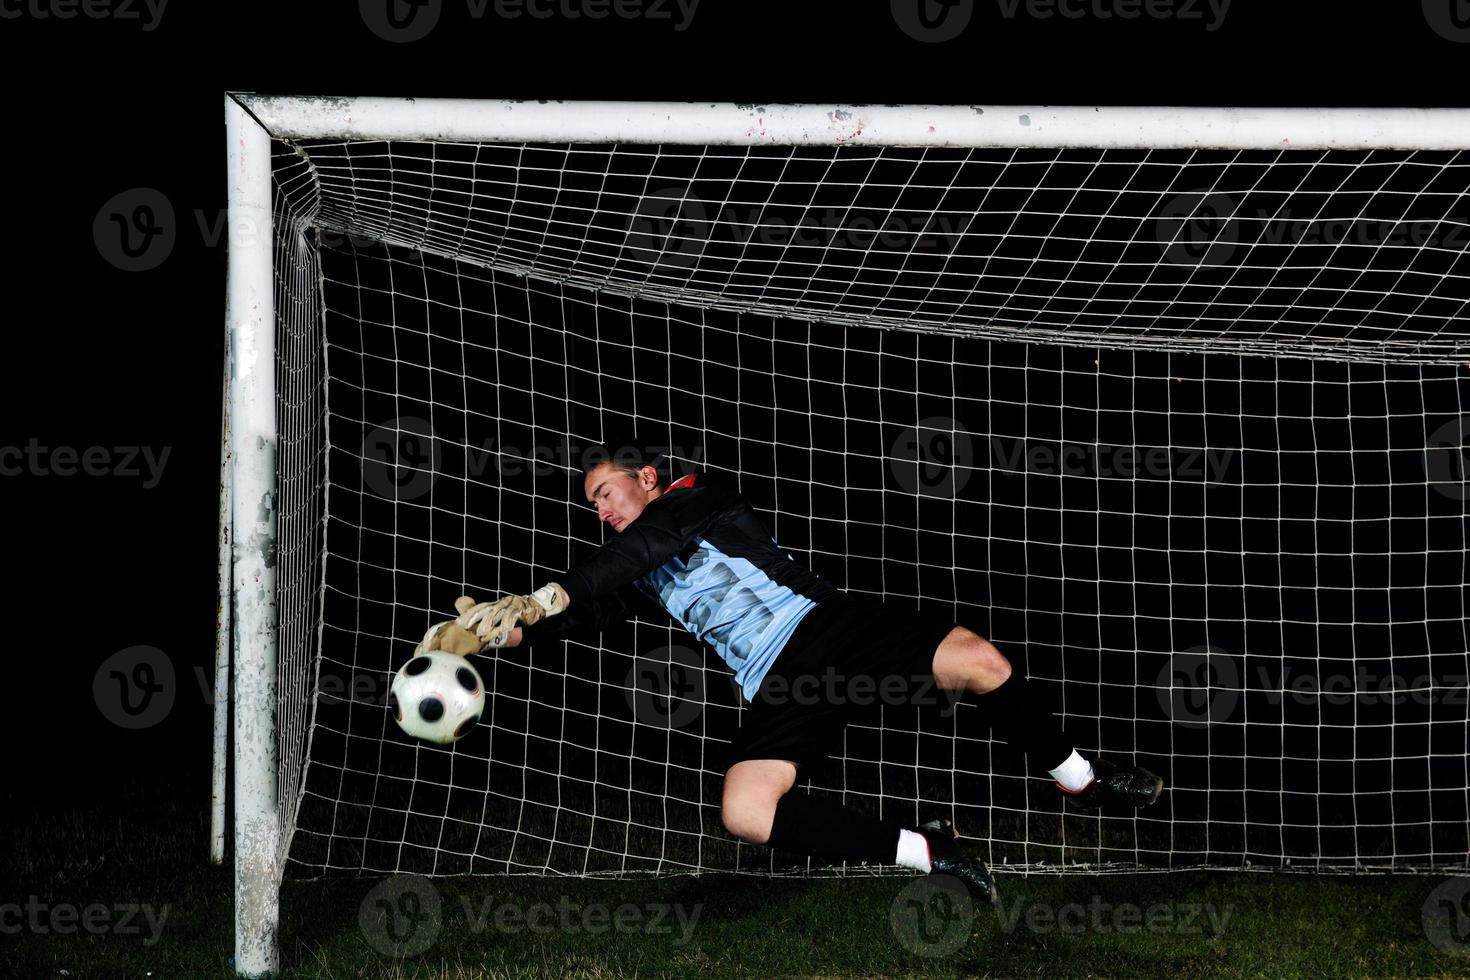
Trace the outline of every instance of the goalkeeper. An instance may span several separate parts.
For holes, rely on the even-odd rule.
[[[584,495],[616,535],[581,563],[534,593],[471,605],[461,599],[459,619],[431,627],[419,649],[445,649],[458,654],[513,647],[598,629],[633,616],[639,593],[652,600],[726,661],[749,707],[729,755],[723,790],[722,820],[729,833],[746,841],[832,860],[893,864],[958,877],[976,900],[996,904],[993,880],[984,864],[961,850],[949,825],[936,822],[913,828],[871,818],[827,798],[788,794],[801,767],[815,767],[838,748],[856,696],[799,697],[815,678],[839,678],[848,691],[902,691],[905,698],[936,688],[960,696],[971,691],[994,732],[1046,770],[1074,805],[1089,809],[1111,804],[1140,808],[1158,799],[1163,780],[1146,770],[1080,756],[1039,694],[995,647],[972,629],[866,600],[859,602],[784,554],[740,494],[706,471],[696,471],[666,486],[653,458],[625,449],[615,456],[599,446],[584,474]]]

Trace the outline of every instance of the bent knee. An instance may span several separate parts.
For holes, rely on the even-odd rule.
[[[1013,669],[1009,660],[995,647],[987,641],[981,641],[984,646],[983,656],[987,670],[997,686],[1007,680],[1012,675]]]
[[[763,845],[768,842],[774,818],[776,800],[768,803],[747,800],[735,801],[727,801],[723,804],[721,814],[724,827],[731,835],[748,842]]]

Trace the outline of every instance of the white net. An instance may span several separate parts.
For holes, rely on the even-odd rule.
[[[784,549],[845,590],[975,624],[1052,696],[1080,749],[1147,765],[1167,778],[1164,800],[1135,817],[1064,814],[1058,793],[991,733],[972,698],[951,712],[884,708],[872,724],[850,726],[845,752],[803,790],[836,795],[867,813],[913,821],[948,815],[991,863],[1036,870],[1271,866],[1343,870],[1466,868],[1470,823],[1465,452],[1470,371],[1467,161],[1452,151],[1173,151],[620,146],[308,141],[280,147],[276,175],[281,223],[282,809],[290,855],[302,875],[349,872],[637,874],[711,870],[844,873],[736,842],[721,827],[715,746],[734,735],[742,713],[723,664],[665,621],[641,620],[477,662],[492,694],[482,726],[450,749],[411,742],[388,717],[387,678],[458,596],[530,591],[599,545],[603,532],[581,498],[578,452],[627,419],[661,438],[675,460],[731,474]]]

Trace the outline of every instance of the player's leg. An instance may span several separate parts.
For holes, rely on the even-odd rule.
[[[997,903],[993,879],[983,863],[963,853],[950,828],[938,823],[908,830],[896,821],[872,819],[832,799],[788,793],[796,781],[797,764],[791,761],[762,759],[737,761],[726,773],[722,803],[722,820],[727,830],[738,838],[784,850],[832,860],[892,864],[958,877],[977,901]]]
[[[1162,779],[1141,767],[1122,767],[1101,759],[1087,760],[1078,753],[1044,698],[992,643],[966,627],[956,625],[938,646],[933,659],[934,682],[941,690],[979,694],[977,703],[996,732],[1009,744],[1026,752],[1031,762],[1042,765],[1074,803],[1087,809],[1113,802],[1136,807],[1149,805],[1161,795]]]
[[[758,844],[768,844],[777,805],[795,783],[798,765],[788,760],[745,760],[735,764],[727,771],[724,783],[721,816],[726,830],[737,838]]]

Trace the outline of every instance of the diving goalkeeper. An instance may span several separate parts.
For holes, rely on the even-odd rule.
[[[653,601],[724,659],[749,706],[729,754],[723,788],[722,821],[732,835],[753,843],[832,860],[893,864],[958,877],[975,900],[996,904],[994,881],[984,863],[962,851],[949,825],[936,822],[913,828],[865,816],[833,800],[789,793],[802,766],[814,766],[839,748],[855,697],[794,697],[817,676],[840,677],[851,691],[859,680],[891,697],[937,688],[958,697],[970,691],[995,733],[1047,771],[1072,804],[1089,809],[1110,804],[1141,808],[1159,798],[1163,780],[1149,771],[1080,756],[1043,700],[997,648],[970,628],[865,600],[859,602],[781,552],[753,510],[733,488],[706,471],[696,471],[668,485],[649,455],[600,447],[584,472],[584,496],[616,534],[585,560],[532,594],[461,606],[461,616],[431,628],[418,649],[465,653],[512,647],[599,629],[631,617],[641,595]]]

